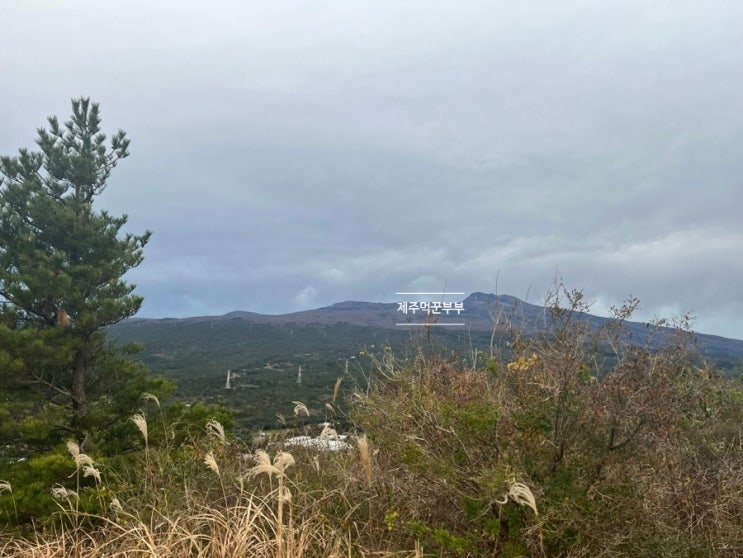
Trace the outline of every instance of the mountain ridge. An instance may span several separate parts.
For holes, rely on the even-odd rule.
[[[173,321],[192,322],[240,319],[257,320],[264,323],[269,322],[298,321],[297,323],[320,324],[326,320],[315,322],[323,314],[338,312],[363,312],[373,311],[381,313],[387,318],[406,316],[398,310],[399,302],[373,302],[354,300],[347,300],[316,308],[279,314],[260,313],[244,310],[235,310],[222,314],[179,317],[168,317],[156,318],[132,316],[121,323],[148,322],[166,322]],[[494,324],[492,320],[486,325],[481,322],[485,312],[491,318],[492,311],[512,311],[520,307],[530,316],[546,313],[547,309],[543,306],[527,302],[512,295],[497,295],[478,291],[472,293],[464,299],[464,309],[460,317],[465,319],[468,325],[473,326],[478,330],[491,329]],[[740,339],[699,332],[694,332],[702,336],[743,342]],[[357,323],[352,320],[354,314],[344,314],[350,325],[368,325],[364,323]],[[611,318],[588,313],[585,315],[603,321],[609,321]],[[388,321],[385,325],[391,327],[401,322],[397,319]],[[646,325],[645,323],[630,320],[626,323]],[[417,312],[415,316],[422,316]],[[454,317],[456,313],[449,316]]]
[[[405,313],[401,311],[401,302],[372,302],[349,300],[334,303],[324,307],[281,314],[264,314],[248,311],[234,311],[221,315],[178,318],[129,318],[122,323],[180,322],[185,323],[215,322],[227,320],[243,320],[257,324],[292,325],[332,325],[345,324],[355,326],[397,329],[413,329],[426,325],[456,328],[479,332],[492,331],[493,327],[504,327],[510,324],[521,328],[527,335],[545,331],[548,308],[527,302],[513,296],[474,292],[461,301],[463,307],[460,314],[451,310],[447,316],[442,308],[441,314],[429,315],[420,311]],[[702,352],[726,353],[735,358],[743,359],[743,340],[695,332]],[[649,323],[627,321],[623,323],[637,342],[648,336]],[[579,319],[588,320],[591,328],[608,323],[612,319],[587,313],[578,313]]]

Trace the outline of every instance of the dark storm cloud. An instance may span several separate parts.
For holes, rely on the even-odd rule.
[[[69,97],[88,94],[101,103],[106,130],[125,128],[132,139],[132,156],[117,168],[101,206],[130,215],[130,231],[154,230],[144,264],[130,275],[146,299],[141,315],[172,316],[220,313],[238,309],[277,313],[323,305],[344,299],[393,300],[398,290],[494,290],[538,300],[557,272],[572,286],[583,287],[603,313],[630,293],[643,299],[644,315],[694,310],[700,330],[743,338],[743,304],[741,244],[743,105],[738,68],[743,67],[743,6],[730,2],[530,2],[498,5],[491,2],[302,2],[262,3],[128,2],[114,6],[81,1],[19,3],[6,7],[7,48],[0,49],[0,64],[5,80],[0,153],[33,143],[33,131],[48,114],[67,115]]]

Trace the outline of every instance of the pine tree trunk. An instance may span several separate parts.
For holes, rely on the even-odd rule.
[[[73,426],[78,436],[81,434],[83,421],[88,412],[88,404],[85,389],[85,375],[86,369],[84,355],[78,355],[74,362],[72,382]]]

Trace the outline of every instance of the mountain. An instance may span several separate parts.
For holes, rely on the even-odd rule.
[[[292,353],[317,352],[317,346],[327,351],[353,354],[366,344],[384,338],[389,344],[398,346],[416,336],[434,331],[437,338],[444,345],[459,350],[489,343],[494,325],[500,332],[514,328],[526,336],[546,331],[550,312],[544,307],[529,303],[512,296],[476,292],[461,301],[461,310],[440,308],[438,315],[428,315],[420,310],[403,312],[401,302],[388,303],[347,301],[316,309],[277,315],[235,311],[224,315],[157,319],[133,318],[111,327],[111,335],[124,341],[137,341],[145,344],[150,355],[147,363],[157,369],[163,367],[157,356],[172,360],[175,354],[194,359],[207,368],[238,366],[243,354],[266,356],[267,346],[273,347],[273,353],[280,354],[285,351],[285,344],[301,347]],[[701,354],[715,361],[725,369],[738,369],[743,359],[743,341],[699,333],[695,335],[697,347]],[[666,339],[657,329],[639,322],[624,322],[625,341],[652,349],[660,347]],[[592,330],[608,324],[610,319],[579,312],[574,319],[585,321]],[[661,333],[671,333],[669,329],[660,328]],[[320,337],[308,333],[320,331]]]
[[[276,413],[292,416],[293,401],[303,401],[320,421],[325,414],[325,403],[330,402],[336,378],[345,377],[342,390],[347,394],[356,386],[364,387],[376,369],[371,355],[383,356],[388,347],[401,358],[417,347],[431,348],[471,366],[474,356],[488,354],[495,323],[499,347],[507,341],[509,327],[529,336],[544,332],[549,318],[548,309],[509,296],[478,293],[463,299],[461,312],[440,313],[429,327],[425,327],[427,316],[419,311],[405,313],[400,310],[400,303],[340,302],[323,308],[280,315],[269,315],[238,311],[219,316],[206,316],[177,319],[129,319],[108,328],[109,338],[120,344],[136,342],[144,347],[137,357],[153,372],[177,380],[176,397],[186,401],[223,402],[237,410],[237,423],[241,428],[276,427]],[[738,374],[743,357],[743,341],[701,334],[696,336],[698,350],[730,376]],[[625,341],[647,348],[657,348],[671,330],[659,331],[644,324],[629,322],[625,324]],[[610,320],[588,314],[577,314],[573,317],[593,329],[607,325]],[[231,377],[230,388],[225,388],[228,369]]]
[[[259,314],[252,312],[236,311],[220,316],[204,316],[178,319],[168,318],[159,320],[136,318],[129,319],[123,324],[180,322],[184,324],[209,323],[231,320],[242,320],[249,324],[268,324],[278,326],[327,326],[344,324],[364,328],[368,327],[402,331],[413,331],[427,325],[452,331],[459,330],[470,332],[492,332],[494,325],[502,328],[510,326],[519,328],[526,336],[545,331],[549,313],[545,307],[528,303],[512,296],[476,292],[463,299],[460,313],[450,308],[448,314],[442,307],[437,315],[427,315],[419,310],[414,313],[409,309],[407,313],[402,311],[400,302],[388,303],[376,303],[357,301],[345,301],[316,309],[278,315]],[[698,348],[702,354],[714,357],[723,357],[731,363],[743,359],[743,341],[697,333]],[[636,322],[625,322],[625,327],[634,343],[641,345],[648,343],[653,331],[647,324]],[[587,320],[592,329],[608,324],[611,319],[582,313],[577,319]]]

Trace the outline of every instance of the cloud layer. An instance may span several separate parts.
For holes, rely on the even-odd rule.
[[[276,314],[348,300],[392,301],[401,290],[497,291],[538,301],[557,274],[595,300],[598,313],[632,293],[644,302],[641,316],[694,311],[698,330],[743,339],[743,224],[743,101],[739,68],[743,67],[743,6],[732,2],[523,2],[306,2],[128,2],[114,5],[72,0],[66,2],[32,1],[5,6],[5,48],[0,50],[4,102],[0,104],[0,153],[10,154],[34,141],[34,131],[50,113],[66,117],[70,98],[85,94],[100,102],[106,130],[126,129],[132,141],[132,156],[118,167],[100,204],[113,212],[130,214],[130,231],[154,230],[144,264],[130,275],[146,299],[141,315],[154,317],[225,313],[235,308]]]

